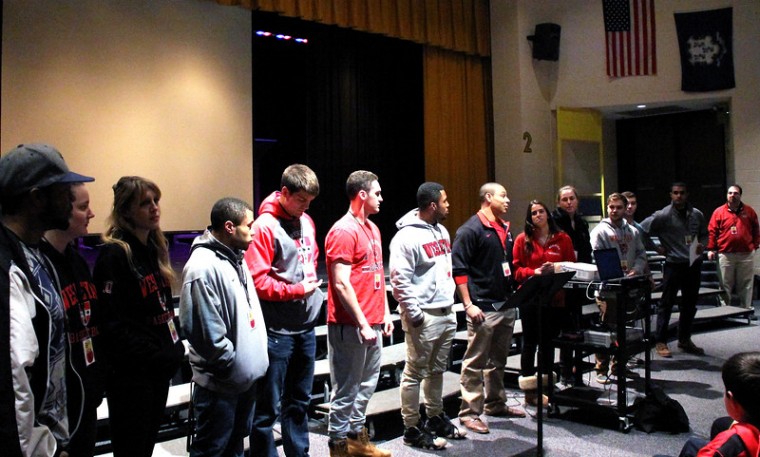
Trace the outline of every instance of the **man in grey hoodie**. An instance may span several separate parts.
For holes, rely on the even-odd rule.
[[[627,276],[641,275],[649,272],[644,244],[642,238],[642,233],[626,220],[625,215],[628,206],[628,202],[625,196],[619,193],[613,193],[608,196],[607,203],[607,218],[603,219],[590,233],[592,250],[609,249],[616,249],[620,258],[621,268]],[[610,366],[610,356],[605,353],[597,353],[595,369],[597,373],[597,382],[601,384],[611,383],[609,370]],[[597,303],[606,310],[606,294],[604,291],[597,299]],[[611,376],[624,375],[617,372],[617,364],[613,360]]]
[[[401,411],[405,429],[403,441],[406,445],[429,449],[442,449],[447,445],[444,437],[456,439],[464,438],[465,432],[458,429],[443,412],[442,390],[443,386],[443,372],[447,369],[450,349],[456,330],[457,322],[455,314],[452,310],[455,289],[452,268],[450,236],[446,228],[440,224],[448,215],[449,204],[443,185],[433,182],[425,182],[418,188],[417,195],[418,208],[410,211],[397,222],[398,232],[391,241],[389,269],[394,298],[398,301],[407,348],[406,364],[401,379]],[[424,391],[426,402],[425,406],[428,419],[423,427],[420,423],[420,385]]]
[[[251,230],[253,215],[250,205],[236,198],[223,198],[215,203],[211,212],[211,226],[193,242],[191,255],[183,271],[183,281],[180,299],[180,316],[181,328],[190,345],[190,361],[196,386],[193,395],[196,435],[191,445],[190,456],[243,456],[243,440],[251,431],[256,393],[256,380],[264,375],[268,366],[267,339],[263,316],[248,268],[243,259],[243,253],[252,241]]]

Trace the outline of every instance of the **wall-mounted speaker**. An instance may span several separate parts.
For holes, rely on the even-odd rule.
[[[526,37],[533,43],[532,52],[533,59],[541,60],[556,61],[559,59],[559,52],[561,28],[560,25],[552,23],[542,23],[535,26],[534,35]]]

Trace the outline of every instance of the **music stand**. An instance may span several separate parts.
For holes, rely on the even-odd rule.
[[[537,396],[539,404],[537,415],[537,448],[536,455],[540,457],[543,453],[543,406],[542,402],[543,394],[543,365],[542,361],[544,348],[542,334],[542,308],[549,305],[555,294],[576,274],[573,270],[545,275],[531,276],[506,302],[512,306],[538,301],[537,317],[538,323],[538,360],[536,365],[537,371]],[[552,382],[552,376],[548,375],[549,379]]]

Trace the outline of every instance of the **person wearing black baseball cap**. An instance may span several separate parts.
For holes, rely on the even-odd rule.
[[[0,352],[0,409],[16,413],[0,415],[0,448],[10,456],[22,455],[67,456],[63,450],[69,438],[66,404],[65,363],[65,332],[63,303],[51,275],[50,264],[38,249],[43,233],[50,229],[67,229],[72,208],[71,184],[81,182],[92,182],[94,178],[71,172],[57,148],[44,144],[22,144],[0,157],[0,345],[10,348],[9,353]]]

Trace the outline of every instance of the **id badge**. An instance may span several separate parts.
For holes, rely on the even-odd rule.
[[[84,355],[84,359],[87,367],[88,366],[95,362],[95,357],[93,343],[91,338],[88,337],[82,340]]]
[[[690,235],[686,235],[685,238],[685,243],[686,245],[690,245],[692,242],[692,236]]]
[[[306,261],[303,265],[303,271],[305,279],[312,280],[316,280],[317,278],[314,263],[310,261]]]
[[[621,268],[623,272],[627,272],[628,270],[628,264],[627,260],[621,260],[620,265],[621,263]]]
[[[511,269],[509,263],[510,262],[502,262],[501,266],[502,266],[503,273],[505,277],[510,277],[511,275]]]
[[[179,341],[179,336],[175,326],[173,320],[169,320],[168,322],[168,326],[172,337],[172,341],[175,343]]]
[[[255,328],[255,319],[254,315],[253,310],[249,309],[248,312],[248,318],[251,328]]]
[[[379,273],[375,273],[374,276],[374,289],[376,290],[380,290],[382,285],[382,275]]]
[[[732,235],[736,235],[738,232],[737,227],[735,226],[731,226],[730,228],[730,232]]]

